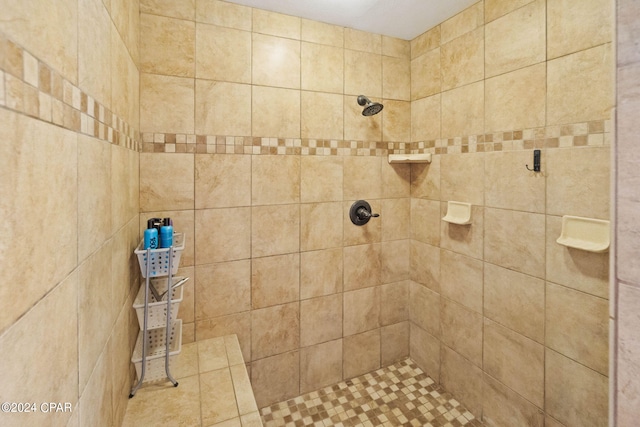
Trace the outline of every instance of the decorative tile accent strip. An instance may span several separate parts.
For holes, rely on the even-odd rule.
[[[140,151],[139,132],[128,123],[30,53],[0,33],[0,106],[64,128],[100,139],[136,151]]]
[[[480,427],[484,425],[468,411],[449,393],[445,391],[429,377],[409,358],[388,367],[279,403],[261,409],[262,419],[265,427],[335,426],[379,426]]]

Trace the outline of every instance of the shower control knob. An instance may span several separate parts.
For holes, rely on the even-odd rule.
[[[379,217],[379,213],[372,213],[371,207],[368,202],[362,200],[358,200],[351,206],[349,214],[352,223],[358,226],[361,226],[367,223],[370,219],[375,217]]]

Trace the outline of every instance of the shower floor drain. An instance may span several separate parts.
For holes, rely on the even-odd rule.
[[[342,426],[390,427],[396,426],[459,427],[478,427],[484,425],[469,412],[450,394],[446,392],[410,360],[406,359],[388,367],[282,402],[261,409],[261,415],[265,427],[288,427],[311,426],[317,427]]]

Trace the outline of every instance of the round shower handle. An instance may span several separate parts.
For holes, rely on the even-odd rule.
[[[350,218],[353,224],[360,226],[365,225],[371,218],[375,217],[379,217],[379,213],[372,213],[371,207],[368,202],[362,200],[358,200],[352,204],[349,213]]]

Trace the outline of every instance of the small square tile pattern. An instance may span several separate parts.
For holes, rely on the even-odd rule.
[[[339,427],[359,426],[370,427],[379,426],[472,427],[485,426],[414,363],[411,359],[406,359],[395,364],[283,402],[260,409],[264,427],[299,427],[303,426],[324,427],[334,426]]]

